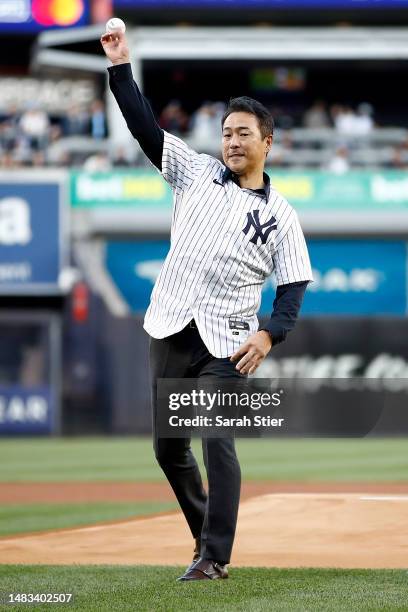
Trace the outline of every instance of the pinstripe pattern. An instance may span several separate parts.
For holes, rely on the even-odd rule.
[[[286,200],[271,187],[269,198],[248,189],[242,189],[231,180],[223,182],[224,166],[220,161],[208,155],[199,154],[189,148],[182,140],[165,132],[161,174],[172,187],[174,194],[170,249],[152,292],[150,304],[145,316],[144,329],[155,338],[163,338],[181,331],[194,317],[201,336],[210,353],[216,357],[229,357],[250,335],[258,330],[257,314],[260,305],[262,284],[274,271],[279,285],[312,279],[309,257],[302,230],[296,213]],[[246,235],[243,230],[247,223],[248,214],[258,209],[260,223],[264,224],[274,217],[277,227],[270,232],[264,245],[259,239],[256,243],[249,241],[256,231],[252,226]],[[236,336],[229,327],[230,317],[248,322],[250,330],[240,330]]]

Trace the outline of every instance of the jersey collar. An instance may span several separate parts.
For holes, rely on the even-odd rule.
[[[269,200],[270,192],[270,177],[264,171],[263,178],[265,186],[259,189],[250,189],[254,192],[265,196],[266,200]],[[222,184],[224,184],[229,180],[231,180],[240,187],[239,181],[239,177],[235,174],[226,166],[221,177]]]

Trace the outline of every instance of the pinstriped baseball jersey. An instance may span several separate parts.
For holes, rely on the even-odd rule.
[[[151,295],[151,301],[145,316],[144,329],[155,338],[163,338],[181,331],[194,317],[203,342],[214,357],[227,357],[233,354],[247,338],[258,330],[257,314],[260,305],[262,284],[274,271],[278,285],[313,279],[308,252],[296,212],[281,195],[271,187],[266,193],[239,187],[233,180],[226,180],[226,167],[212,156],[196,153],[177,137],[165,132],[162,162],[162,175],[172,188],[174,195],[170,248]]]

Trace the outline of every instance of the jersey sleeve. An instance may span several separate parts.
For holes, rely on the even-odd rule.
[[[296,212],[292,209],[288,219],[282,228],[277,232],[277,240],[273,257],[275,273],[278,286],[303,281],[313,281],[312,270],[307,247],[303,232]]]
[[[198,153],[192,149],[181,139],[165,131],[164,136],[161,173],[163,177],[173,190],[178,194],[180,194],[189,188],[193,181],[205,164],[208,156]]]

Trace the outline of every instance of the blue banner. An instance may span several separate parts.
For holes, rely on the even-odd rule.
[[[404,241],[370,240],[329,240],[312,240],[308,242],[315,281],[309,285],[302,308],[302,314],[321,315],[329,314],[352,315],[404,315],[407,311],[407,245]]]
[[[10,386],[4,387],[0,386],[0,435],[19,434],[51,434],[54,428],[55,408],[50,387],[45,387],[29,389],[18,386]]]
[[[136,312],[144,312],[149,304],[151,292],[169,249],[169,242],[165,240],[156,241],[114,242],[108,242],[106,246],[106,266],[119,291],[131,309]]]
[[[0,293],[55,293],[59,291],[58,284],[59,275],[63,262],[64,245],[61,194],[61,185],[56,182],[25,182],[17,176],[18,180],[0,182]]]
[[[315,281],[309,285],[302,309],[302,314],[311,315],[335,314],[340,315],[405,315],[407,311],[407,245],[404,241],[338,239],[334,240],[323,240],[310,239],[308,245]],[[148,307],[151,291],[169,248],[169,241],[110,242],[106,246],[106,265],[116,285],[133,312],[144,312]],[[267,315],[271,313],[276,288],[273,275],[264,284],[260,314]]]

